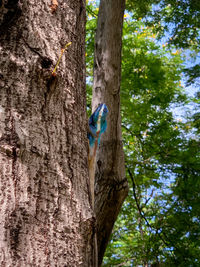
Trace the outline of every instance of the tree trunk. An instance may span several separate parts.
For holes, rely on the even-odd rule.
[[[106,132],[102,136],[97,158],[95,189],[95,211],[97,218],[97,237],[98,247],[99,267],[101,264],[103,257],[113,226],[123,202],[128,192],[128,187],[125,175],[124,158],[121,131],[120,102],[120,88],[121,66],[122,29],[125,4],[125,0],[101,0],[99,11],[95,47],[94,70],[94,79],[93,90],[92,109],[94,111],[99,103],[105,103],[107,106],[109,111],[108,118],[108,126]]]
[[[93,258],[94,220],[89,198],[87,126],[85,80],[85,64],[84,60],[85,52],[84,44],[85,32],[85,1],[81,0],[52,1],[20,0],[6,0],[0,2],[1,13],[0,18],[0,65],[0,187],[0,211],[1,215],[0,224],[0,266],[12,267],[43,266],[94,266]],[[63,54],[55,76],[51,73],[59,57],[61,50],[69,42],[73,42]]]

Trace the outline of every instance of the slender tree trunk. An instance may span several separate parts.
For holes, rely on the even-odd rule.
[[[86,107],[84,47],[85,29],[85,1],[81,0],[52,1],[20,0],[13,1],[12,0],[0,1],[0,144],[0,204],[0,266],[12,267],[43,266],[94,266],[93,259],[94,218],[89,200],[88,175],[88,166],[87,159],[88,155]],[[65,52],[56,71],[56,76],[51,75],[51,71],[55,66],[61,51],[68,42],[73,42]]]
[[[95,211],[97,218],[97,235],[98,245],[99,267],[101,264],[103,257],[113,226],[125,197],[127,196],[128,188],[127,181],[125,177],[124,157],[121,133],[120,100],[121,59],[122,33],[123,19],[125,4],[125,0],[101,0],[100,4],[96,37],[94,67],[94,77],[93,92],[92,107],[94,111],[99,103],[106,103],[109,109],[108,120],[108,126],[106,132],[102,136],[101,142],[97,158],[95,190]]]

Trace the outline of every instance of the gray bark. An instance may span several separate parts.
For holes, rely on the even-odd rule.
[[[128,185],[125,176],[124,156],[123,149],[121,131],[120,102],[121,58],[122,36],[123,19],[125,4],[125,0],[101,0],[99,9],[98,22],[95,47],[94,70],[93,96],[92,103],[93,112],[99,103],[106,103],[109,109],[108,120],[108,126],[106,132],[102,136],[101,142],[98,153],[97,158],[95,181],[95,210],[97,221],[97,234],[98,250],[99,266],[101,265],[103,257],[113,226],[123,202],[128,192]]]
[[[0,137],[0,246],[0,266],[12,267],[43,266],[94,266],[93,260],[94,218],[89,199],[88,165],[87,161],[88,153],[85,80],[85,64],[84,60],[85,52],[84,44],[85,24],[85,1],[79,0],[65,0],[58,1],[58,7],[49,8],[53,1],[19,0],[6,0],[0,2]],[[64,54],[62,58],[55,77],[50,74],[57,61],[61,50],[70,40],[72,44]]]

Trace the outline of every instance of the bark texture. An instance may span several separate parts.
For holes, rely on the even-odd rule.
[[[109,111],[108,118],[108,126],[106,132],[102,136],[101,142],[98,153],[95,180],[95,210],[97,221],[97,234],[99,266],[101,265],[103,257],[113,226],[123,202],[128,192],[128,185],[125,176],[124,156],[121,133],[120,100],[121,59],[122,35],[123,19],[125,4],[125,0],[101,0],[99,11],[95,48],[94,79],[93,90],[92,109],[94,111],[99,103],[105,103],[107,106]]]
[[[32,0],[5,0],[0,2],[0,130],[0,266],[13,267],[46,266],[94,266],[93,260],[94,218],[89,200],[88,175],[88,165],[87,160],[88,154],[85,80],[85,64],[84,60],[85,52],[84,44],[85,32],[85,0],[40,1]],[[72,44],[64,54],[60,63],[55,77],[51,76],[51,71],[55,66],[60,54],[61,49],[71,40]]]

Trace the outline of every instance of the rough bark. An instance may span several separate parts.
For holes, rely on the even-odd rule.
[[[89,199],[88,176],[88,166],[87,159],[88,155],[86,106],[84,49],[85,19],[85,1],[81,0],[49,1],[23,0],[6,0],[0,2],[0,125],[0,248],[0,266],[12,267],[43,266],[94,266],[93,259],[94,219]],[[70,40],[72,44],[64,54],[59,66],[55,78],[50,74],[57,61],[61,50]]]
[[[102,136],[101,142],[98,153],[95,180],[95,210],[97,221],[97,235],[98,249],[99,267],[101,264],[103,257],[113,226],[123,202],[128,192],[128,185],[125,176],[124,156],[121,133],[120,99],[121,56],[122,36],[123,17],[125,5],[125,0],[101,0],[99,11],[96,37],[95,50],[94,77],[93,92],[92,107],[94,111],[99,103],[105,103],[107,106],[109,111],[108,118],[108,126],[106,132]]]

